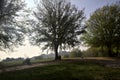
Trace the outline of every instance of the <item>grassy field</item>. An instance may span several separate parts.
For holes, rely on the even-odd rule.
[[[12,67],[21,65],[25,65],[23,63],[24,60],[16,60],[18,61],[13,61],[3,62],[1,63],[5,66],[3,67]],[[53,58],[47,58],[45,59],[40,59],[30,60],[30,61],[32,64],[37,63],[43,62],[46,61],[51,61],[55,59]],[[115,58],[105,57],[84,57],[84,59],[90,59],[103,60],[113,60]],[[81,57],[76,57],[74,58],[62,58],[65,59],[81,59]]]
[[[47,61],[51,61],[55,59],[53,58],[47,58],[45,59],[41,59],[31,60],[31,63],[37,63]]]
[[[22,65],[23,64],[23,60],[18,60],[20,61],[14,61],[2,62],[5,67],[9,67],[13,66]]]
[[[105,67],[95,64],[91,63],[75,62],[62,62],[64,63],[57,64],[39,67],[28,69],[16,71],[7,72],[3,73],[0,74],[0,80],[120,80],[120,69],[109,68]]]
[[[23,60],[17,60],[19,61],[14,61],[2,62],[3,66],[6,67],[12,67],[21,65],[25,65],[23,64]],[[52,58],[48,58],[46,59],[42,59],[32,60],[29,62],[33,63],[31,64],[38,63],[45,61],[50,61],[54,59]]]

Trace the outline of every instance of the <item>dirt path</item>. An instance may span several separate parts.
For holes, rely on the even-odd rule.
[[[43,66],[47,65],[51,65],[56,64],[62,62],[81,62],[79,61],[84,62],[90,62],[95,63],[108,67],[116,68],[120,68],[120,59],[106,58],[101,57],[95,58],[96,57],[92,57],[88,58],[82,58],[84,59],[80,58],[72,58],[66,59],[59,61],[50,61],[38,63],[30,65],[25,65],[12,67],[4,69],[5,72],[10,71],[19,70],[26,69],[30,68]],[[0,70],[0,74],[2,71],[4,70]]]
[[[29,69],[30,68],[42,66],[54,64],[56,64],[56,62],[54,61],[49,61],[47,62],[43,62],[29,65],[24,65],[12,67],[3,69],[4,70],[0,70],[0,73],[4,71],[5,72],[17,70]]]

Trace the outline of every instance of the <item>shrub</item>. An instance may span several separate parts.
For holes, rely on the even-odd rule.
[[[31,65],[30,59],[28,58],[24,60],[23,63],[24,64]]]
[[[87,57],[107,57],[108,56],[107,49],[105,47],[102,51],[102,49],[98,47],[91,47],[85,51],[83,51],[84,56]]]
[[[70,57],[82,57],[83,54],[82,54],[81,50],[77,49],[73,49],[70,53]]]
[[[63,58],[69,58],[69,55],[64,55]]]

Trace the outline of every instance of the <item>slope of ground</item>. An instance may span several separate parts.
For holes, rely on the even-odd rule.
[[[72,60],[65,60],[61,62],[57,61],[59,62],[52,62],[52,65],[51,62],[49,62],[51,65],[46,65],[39,67],[38,66],[34,68],[21,70],[13,71],[8,72],[0,73],[0,80],[120,80],[120,69],[118,68],[105,67],[101,65],[94,63],[93,63],[91,59],[91,63],[89,59],[89,61],[74,60],[70,61]],[[49,64],[47,63],[42,63],[45,64]],[[57,64],[54,64],[55,63]]]

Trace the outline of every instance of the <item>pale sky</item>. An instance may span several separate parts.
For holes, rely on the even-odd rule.
[[[7,53],[0,51],[0,59],[5,59],[7,57],[15,57],[13,58],[22,57],[26,57],[24,58],[29,57],[31,57],[39,55],[43,53],[39,47],[31,46],[28,41],[27,39],[25,42],[26,45],[24,46],[20,46],[19,48],[15,49],[15,52],[5,52]],[[120,0],[70,0],[71,2],[72,3],[76,5],[79,9],[81,9],[85,8],[85,15],[87,18],[88,19],[90,15],[91,14],[97,9],[107,4],[115,3],[116,1],[120,1]],[[35,8],[34,1],[32,0],[25,0],[28,6],[28,7],[32,8],[34,6]],[[81,49],[84,49],[84,47],[81,47]]]

